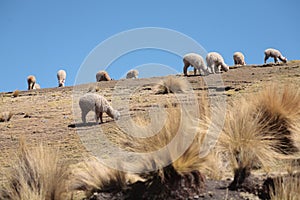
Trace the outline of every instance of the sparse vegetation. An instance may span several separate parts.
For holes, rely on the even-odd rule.
[[[155,87],[155,94],[160,94],[177,93],[181,93],[185,92],[188,88],[188,86],[187,81],[181,78],[175,77],[169,77],[164,80],[160,81]]]
[[[14,99],[11,92],[0,93],[1,111],[11,111],[15,115],[9,123],[0,123],[0,169],[1,192],[0,199],[71,199],[78,200],[136,198],[155,199],[191,199],[199,197],[205,199],[240,199],[260,196],[260,189],[266,178],[272,178],[274,184],[272,198],[287,199],[287,193],[295,198],[299,196],[297,185],[300,178],[295,169],[286,170],[284,165],[285,159],[299,158],[298,152],[300,148],[299,125],[299,80],[299,61],[290,61],[285,65],[277,65],[273,67],[251,65],[222,74],[225,85],[233,95],[226,97],[231,102],[228,106],[226,125],[220,138],[223,143],[206,157],[199,157],[199,147],[203,147],[203,137],[206,132],[211,113],[207,101],[200,102],[202,93],[211,101],[218,102],[218,88],[206,86],[204,79],[212,77],[189,76],[186,82],[191,85],[193,93],[188,91],[177,95],[153,95],[153,81],[158,82],[163,78],[138,79],[120,87],[126,94],[142,85],[146,87],[137,90],[129,96],[132,107],[126,111],[120,104],[120,110],[126,119],[133,117],[134,124],[143,128],[124,131],[117,126],[116,122],[112,121],[98,125],[92,123],[82,126],[67,127],[73,122],[72,107],[72,87],[46,89],[37,93],[25,92],[20,99]],[[154,152],[168,146],[160,156],[146,156],[129,163],[122,162],[120,168],[131,164],[142,172],[135,175],[103,166],[98,160],[86,159],[89,155],[81,143],[77,133],[82,130],[98,131],[117,147],[130,152],[143,153]],[[42,163],[47,163],[48,167],[54,169],[49,149],[44,146],[44,154],[37,153],[39,141],[45,141],[49,146],[63,150],[59,152],[62,160],[56,161],[58,168],[66,168],[65,160],[73,162],[69,170],[63,170],[61,179],[57,178],[59,191],[55,192],[55,198],[43,196],[52,193],[52,177],[57,177],[51,169],[46,177],[44,171],[49,171]],[[114,98],[115,82],[79,85],[80,92],[86,92],[90,85],[93,92],[99,87],[110,100]],[[183,114],[181,102],[191,105],[188,111],[193,113],[197,106],[189,98],[177,99],[194,93],[199,102],[199,119]],[[28,141],[23,159],[16,145],[16,140],[23,134]],[[265,87],[262,83],[271,81],[291,84],[285,88],[281,85]],[[114,154],[106,149],[100,158],[111,160]],[[166,117],[157,117],[151,110],[166,110]],[[145,135],[143,131],[155,132],[148,137],[134,137]],[[71,198],[64,191],[76,191]],[[240,93],[250,93],[242,99]],[[190,141],[185,149],[180,146]],[[288,170],[291,175],[280,175]],[[237,190],[227,190],[228,185]],[[13,156],[15,152],[19,153],[17,159]],[[84,198],[84,192],[76,190],[84,190],[88,198]],[[100,148],[108,146],[105,141]],[[124,99],[122,95],[115,98]],[[81,132],[84,137],[89,135]],[[242,196],[241,191],[247,191]],[[213,124],[219,125],[217,120]],[[164,127],[157,126],[164,123]],[[89,119],[94,119],[90,114]],[[235,176],[232,183],[233,173]],[[57,151],[53,151],[56,156]]]

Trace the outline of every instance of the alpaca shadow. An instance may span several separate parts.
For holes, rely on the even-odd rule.
[[[88,127],[95,126],[107,123],[111,122],[110,121],[106,121],[102,123],[91,122],[83,123],[77,123],[69,124],[68,127],[73,128]]]
[[[188,74],[190,75],[186,75],[186,77],[191,77],[204,76],[208,76],[210,74],[199,74],[193,75],[195,74]]]

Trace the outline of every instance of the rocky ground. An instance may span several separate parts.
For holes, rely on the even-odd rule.
[[[102,94],[110,101],[114,99],[124,100],[128,101],[128,107],[118,101],[114,106],[120,111],[123,118],[129,119],[136,116],[140,113],[148,113],[151,109],[163,106],[169,102],[180,104],[172,94],[166,95],[161,94],[157,95],[154,91],[154,84],[160,81],[163,77],[155,77],[151,78],[130,80],[124,80],[87,84],[74,87],[54,88],[49,88],[31,91],[20,91],[17,97],[12,97],[12,92],[4,93],[0,93],[0,112],[9,111],[13,113],[13,115],[9,122],[0,122],[0,181],[5,182],[5,175],[6,171],[10,166],[10,161],[14,159],[18,146],[19,138],[24,138],[31,147],[35,147],[41,142],[46,145],[60,149],[62,159],[75,163],[90,155],[88,149],[82,144],[83,135],[96,129],[105,132],[106,135],[115,134],[114,129],[118,124],[104,114],[104,119],[105,123],[98,125],[93,123],[94,119],[92,112],[88,116],[89,125],[85,126],[81,124],[77,96],[88,91],[96,91],[100,94]],[[217,97],[219,93],[228,101],[235,98],[239,98],[241,95],[259,91],[265,84],[273,82],[286,83],[293,83],[300,86],[300,61],[290,61],[286,64],[281,64],[255,65],[239,67],[232,67],[230,71],[221,75],[197,76],[189,76],[187,79],[197,99],[201,99],[201,94],[208,91],[211,98]],[[227,190],[226,187],[229,183],[231,179],[219,181],[206,179],[204,193],[192,195],[190,199],[256,199],[257,197],[244,191],[234,192]],[[109,158],[109,150],[107,150],[105,157]]]

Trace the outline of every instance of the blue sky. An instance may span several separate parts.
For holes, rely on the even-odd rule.
[[[207,51],[216,51],[222,54],[227,64],[233,65],[232,55],[236,51],[242,51],[245,55],[247,64],[262,64],[264,49],[271,47],[277,48],[290,60],[300,59],[300,45],[299,41],[300,29],[299,0],[253,0],[249,1],[227,0],[193,0],[182,1],[156,0],[149,1],[113,0],[109,1],[99,0],[77,1],[47,1],[29,0],[25,1],[9,0],[0,0],[0,64],[2,72],[0,76],[0,92],[17,90],[23,90],[27,89],[26,76],[34,74],[42,88],[57,87],[56,71],[64,68],[67,72],[66,86],[70,86],[74,84],[78,72],[87,57],[98,45],[116,34],[132,29],[147,27],[156,27],[165,28],[179,32],[195,40]],[[160,66],[169,66],[173,70],[181,72],[183,66],[181,57],[168,52],[151,49],[145,49],[128,53],[115,60],[108,66],[99,66],[99,70],[108,67],[107,70],[114,79],[120,79],[127,70],[140,66],[152,66],[148,63],[156,63]],[[164,70],[154,70],[147,76],[155,76],[164,75]],[[94,82],[96,70],[88,75],[86,82]],[[103,56],[99,55],[99,60],[103,60]]]

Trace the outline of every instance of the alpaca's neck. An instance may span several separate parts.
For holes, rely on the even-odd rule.
[[[107,109],[107,115],[111,117],[112,118],[114,118],[114,113],[113,115],[114,111],[113,109],[110,105]]]
[[[285,56],[284,58],[281,54],[279,57],[279,58],[281,61],[285,61]]]

